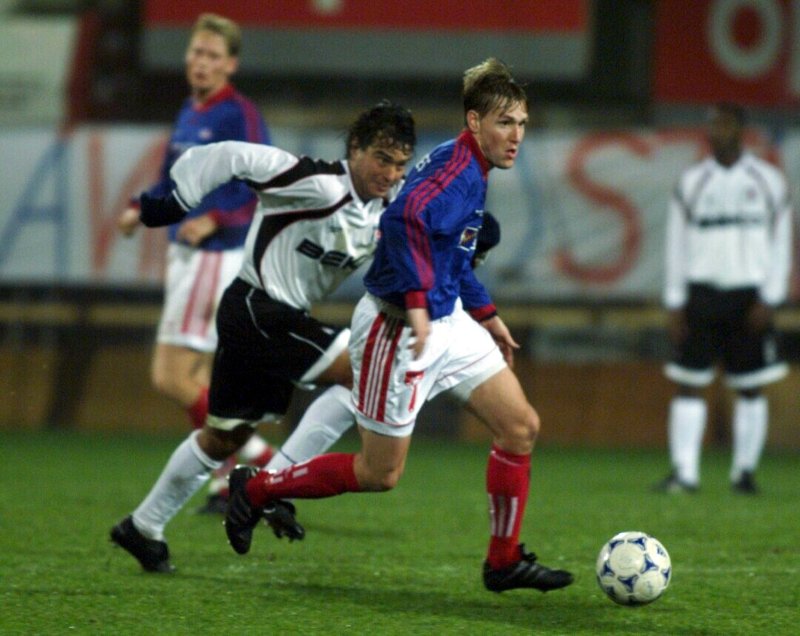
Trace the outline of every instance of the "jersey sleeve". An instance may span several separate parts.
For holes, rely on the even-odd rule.
[[[204,196],[219,186],[235,179],[252,184],[263,183],[294,166],[299,160],[294,155],[273,146],[234,141],[229,141],[201,146],[197,146],[188,150],[175,162],[170,173],[175,184],[177,197],[189,208],[194,208],[200,203]]]
[[[789,277],[791,266],[792,238],[793,207],[788,192],[785,180],[781,176],[776,180],[775,207],[772,230],[770,234],[769,264],[764,281],[760,289],[760,297],[767,304],[776,306],[784,302],[787,298]]]
[[[496,315],[497,310],[488,292],[481,282],[478,280],[470,263],[466,260],[466,265],[462,274],[460,295],[464,309],[468,311],[475,320],[482,321]]]
[[[426,307],[425,293],[433,287],[435,279],[430,235],[429,210],[424,206],[420,206],[412,194],[398,201],[383,214],[381,225],[381,241],[385,241],[385,250],[393,255],[394,268],[396,277],[395,288],[404,294],[407,308]]]
[[[663,295],[663,304],[669,309],[676,309],[682,307],[687,301],[687,280],[684,266],[686,261],[687,237],[688,211],[684,202],[680,185],[675,190],[668,207],[665,247],[665,277]]]

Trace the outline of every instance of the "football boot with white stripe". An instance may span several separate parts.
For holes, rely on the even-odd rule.
[[[519,544],[520,560],[512,565],[498,569],[492,569],[488,563],[484,563],[483,576],[484,585],[489,591],[500,592],[520,588],[532,588],[545,592],[565,587],[573,583],[573,575],[568,571],[551,569],[539,563],[535,554],[524,552],[524,544]]]

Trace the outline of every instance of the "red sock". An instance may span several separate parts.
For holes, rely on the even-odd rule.
[[[300,464],[288,467],[275,473],[261,471],[246,484],[247,495],[253,505],[262,506],[272,500],[285,498],[290,499],[296,498],[309,499],[329,497],[348,492],[359,492],[361,489],[354,474],[353,463],[355,454],[332,453],[319,456]]]
[[[199,429],[204,426],[208,412],[208,396],[209,392],[208,387],[202,387],[202,388],[195,402],[186,409],[190,419],[193,429]]]
[[[490,567],[494,569],[502,568],[519,561],[519,536],[527,500],[530,481],[530,455],[515,455],[493,446],[488,459],[486,483],[490,506],[489,510],[491,537],[487,559]]]

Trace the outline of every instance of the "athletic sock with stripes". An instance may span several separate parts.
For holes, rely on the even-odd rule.
[[[519,536],[529,491],[530,477],[530,454],[520,455],[510,453],[493,446],[488,459],[486,483],[489,502],[490,528],[491,532],[487,561],[492,570],[503,568],[519,561]]]
[[[310,499],[330,497],[347,492],[358,492],[362,490],[355,476],[353,465],[355,454],[333,453],[319,456],[303,463],[294,465],[274,473],[262,470],[246,484],[247,497],[254,506],[263,506],[276,499]]]

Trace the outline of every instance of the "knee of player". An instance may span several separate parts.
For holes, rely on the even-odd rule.
[[[521,424],[522,434],[524,438],[532,443],[535,441],[539,433],[541,426],[541,421],[536,411],[529,405],[525,413],[522,418]]]
[[[539,417],[533,407],[529,406],[507,420],[501,428],[502,432],[502,446],[520,453],[530,452],[535,442],[541,427],[541,422]]]
[[[206,425],[201,429],[197,440],[200,447],[208,456],[217,461],[222,461],[240,449],[247,441],[253,432],[253,429],[245,426],[238,427],[232,431],[223,431]]]
[[[388,491],[394,489],[398,484],[402,475],[402,470],[397,470],[382,474],[377,484],[379,491]]]
[[[172,374],[167,373],[157,368],[154,368],[151,373],[151,382],[154,388],[160,393],[169,397],[175,397],[178,393],[179,383],[178,379]]]
[[[368,470],[357,476],[360,485],[364,490],[376,492],[383,492],[391,490],[395,488],[399,482],[403,472],[402,468],[387,470]]]

